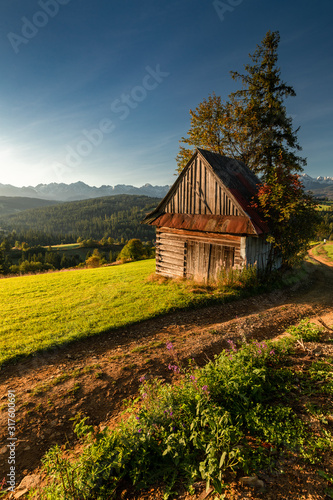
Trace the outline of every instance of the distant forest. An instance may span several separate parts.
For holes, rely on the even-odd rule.
[[[126,241],[133,238],[137,238],[143,241],[155,241],[155,230],[151,226],[139,224],[147,213],[153,210],[161,199],[132,195],[117,195],[86,200],[64,203],[52,206],[32,209],[0,218],[0,227],[12,243],[16,241],[25,242],[31,245],[55,245],[61,243],[71,243],[76,242],[78,238],[100,240],[104,238],[112,238],[115,242]]]

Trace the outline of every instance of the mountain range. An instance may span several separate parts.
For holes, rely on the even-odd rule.
[[[120,184],[114,186],[104,185],[100,187],[90,186],[80,181],[70,184],[60,183],[38,184],[37,186],[17,187],[7,184],[0,184],[0,196],[13,197],[22,197],[40,199],[54,201],[75,201],[122,194],[139,195],[143,195],[156,198],[163,198],[171,187],[167,185],[161,186],[153,186],[148,183],[140,187]],[[306,174],[301,174],[301,180],[306,190],[310,190],[317,197],[327,197],[333,199],[333,177],[325,177],[319,176],[314,178]]]
[[[306,174],[301,174],[301,180],[306,190],[308,190],[312,192],[314,196],[322,198],[326,197],[333,200],[333,177],[326,177],[320,176],[313,178]]]
[[[17,187],[7,184],[0,184],[0,196],[13,197],[21,197],[34,198],[53,201],[75,201],[122,194],[139,195],[143,195],[156,198],[163,198],[169,189],[169,185],[161,186],[153,186],[148,183],[140,187],[136,187],[131,185],[114,185],[116,186],[103,185],[100,187],[90,186],[80,181],[69,184],[61,183],[39,184],[37,186]]]

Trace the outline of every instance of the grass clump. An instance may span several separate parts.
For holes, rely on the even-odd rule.
[[[287,330],[292,336],[298,340],[305,342],[315,342],[319,340],[321,336],[322,332],[322,328],[312,323],[307,319],[303,319],[298,326],[292,326]]]
[[[180,364],[171,342],[167,344],[171,359],[168,368],[174,373],[177,383],[167,384],[158,379],[147,380],[141,376],[140,396],[127,410],[127,417],[116,429],[95,434],[85,419],[76,423],[75,432],[86,444],[79,461],[65,459],[57,446],[44,457],[44,468],[52,480],[46,490],[39,493],[39,498],[65,499],[106,499],[119,498],[119,488],[129,483],[139,489],[146,488],[157,483],[164,485],[165,499],[174,495],[180,482],[191,491],[193,483],[199,479],[205,480],[208,486],[212,485],[217,493],[223,493],[225,470],[237,470],[244,474],[254,474],[259,470],[272,470],[283,453],[314,464],[332,445],[332,437],[328,431],[320,437],[312,438],[311,431],[293,409],[290,393],[297,389],[296,376],[288,366],[288,358],[293,349],[293,343],[254,342],[240,347],[230,340],[229,347],[203,368],[199,369],[192,364],[186,369]],[[314,368],[303,376],[303,380],[311,380]],[[304,330],[302,324],[296,334]],[[319,371],[328,372],[319,366]]]

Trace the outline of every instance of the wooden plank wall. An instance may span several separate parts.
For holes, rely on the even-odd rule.
[[[261,270],[265,268],[267,264],[270,252],[271,244],[266,242],[265,239],[248,236],[245,241],[245,257],[247,265],[256,265],[257,269]],[[278,268],[281,266],[281,260],[278,260],[273,267]]]
[[[237,236],[225,235],[211,235],[207,233],[199,235],[189,231],[181,230],[173,230],[168,228],[157,229],[156,252],[156,272],[164,276],[173,277],[183,277],[192,278],[199,281],[216,280],[222,269],[237,268],[242,267],[244,261],[241,256],[240,247],[241,238]]]
[[[233,215],[237,216],[242,215],[237,207],[227,195],[225,191],[217,182],[215,178],[199,157],[195,159],[178,186],[178,188],[165,207],[166,213],[208,214],[221,215]]]
[[[235,247],[231,247],[208,243],[189,240],[187,249],[186,270],[186,277],[201,281],[217,280],[223,271],[231,268],[234,266],[235,254]]]

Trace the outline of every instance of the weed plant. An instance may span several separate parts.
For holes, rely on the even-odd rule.
[[[311,463],[320,460],[320,456],[332,445],[332,435],[328,432],[320,437],[312,438],[311,431],[298,417],[289,402],[289,392],[295,388],[295,378],[286,365],[298,336],[310,336],[310,328],[316,331],[314,325],[308,325],[305,330],[302,324],[299,329],[293,329],[293,340],[275,343],[267,342],[254,342],[238,347],[231,339],[227,349],[201,369],[195,367],[193,362],[186,368],[181,365],[171,342],[166,345],[170,355],[169,370],[173,371],[176,382],[171,385],[156,379],[148,380],[141,376],[140,397],[131,404],[123,421],[115,430],[96,433],[85,419],[76,421],[75,432],[85,445],[80,459],[72,461],[64,457],[61,449],[57,446],[50,450],[44,459],[44,467],[50,479],[50,485],[38,494],[40,499],[119,499],[119,488],[129,483],[139,489],[148,487],[156,483],[164,485],[164,499],[175,494],[179,483],[185,484],[190,492],[194,482],[200,479],[206,480],[207,486],[213,485],[217,493],[222,493],[224,488],[223,476],[227,470],[237,470],[244,474],[254,474],[261,470],[272,470],[281,454],[290,454]]]

